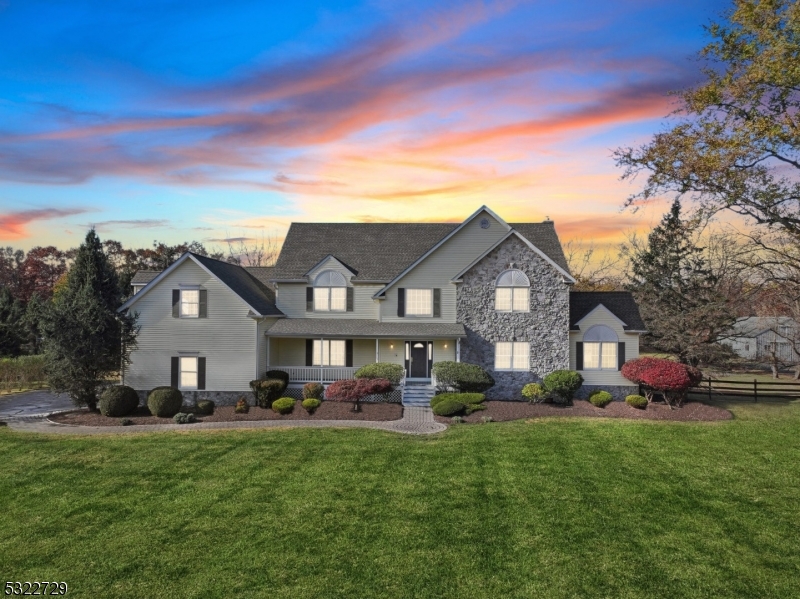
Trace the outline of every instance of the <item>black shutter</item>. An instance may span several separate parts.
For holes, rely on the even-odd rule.
[[[625,342],[618,342],[618,370],[622,370],[621,369],[625,362]]]
[[[349,338],[346,342],[346,367],[353,367],[353,340]]]
[[[576,370],[580,371],[583,370],[584,366],[583,342],[576,342]]]
[[[398,294],[398,302],[397,313],[398,317],[405,317],[405,288],[398,288],[397,292]]]
[[[346,298],[346,311],[350,312],[354,312],[354,287],[347,287],[346,290],[347,297]]]
[[[313,358],[313,339],[306,339],[306,366],[312,366]]]
[[[175,388],[178,388],[179,370],[179,357],[171,357],[171,381],[170,385]]]
[[[314,311],[314,291],[313,287],[306,287],[306,311]]]
[[[177,318],[180,316],[180,290],[174,289],[172,292],[172,317]]]
[[[197,389],[200,390],[204,390],[206,386],[206,357],[198,357],[198,362],[197,366],[198,370]]]
[[[207,290],[201,289],[199,292],[199,318],[207,318]]]
[[[433,317],[441,317],[441,288],[433,288]]]

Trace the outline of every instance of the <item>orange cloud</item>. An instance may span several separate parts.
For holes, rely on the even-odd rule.
[[[0,236],[8,240],[24,238],[28,236],[26,226],[35,221],[56,219],[88,212],[88,210],[79,208],[69,209],[62,209],[48,208],[14,212],[0,213]]]

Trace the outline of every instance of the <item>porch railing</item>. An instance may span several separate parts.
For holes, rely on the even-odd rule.
[[[339,380],[350,379],[354,378],[354,373],[359,369],[352,367],[322,367],[274,366],[270,365],[268,370],[281,370],[287,372],[289,376],[290,383],[297,382],[311,382],[330,383]]]

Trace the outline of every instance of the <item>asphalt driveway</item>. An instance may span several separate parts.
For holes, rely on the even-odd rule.
[[[28,417],[45,416],[54,412],[67,410],[75,407],[67,394],[54,394],[47,390],[25,392],[8,396],[0,396],[0,420],[5,420],[22,417]]]

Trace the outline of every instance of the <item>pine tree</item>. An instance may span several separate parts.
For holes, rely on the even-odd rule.
[[[22,305],[18,300],[14,298],[7,286],[0,288],[0,356],[16,356],[20,354],[20,346],[23,340],[23,334],[22,323],[24,312]]]
[[[634,248],[630,253],[629,289],[633,292],[648,330],[648,341],[656,350],[675,355],[682,363],[693,364],[714,362],[729,353],[718,342],[734,323],[736,314],[728,295],[724,292],[723,277],[713,271],[705,255],[705,249],[696,243],[701,224],[697,218],[681,219],[681,201],[675,200],[669,213],[664,216],[660,224],[652,230],[644,247]]]
[[[49,385],[55,392],[67,392],[77,405],[86,405],[92,410],[96,409],[98,388],[116,375],[123,364],[127,363],[130,351],[135,347],[136,315],[116,314],[122,298],[117,275],[104,252],[99,238],[92,228],[78,250],[64,286],[56,293],[41,322]]]

